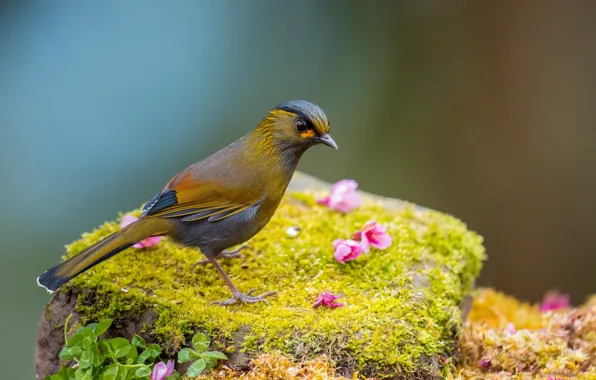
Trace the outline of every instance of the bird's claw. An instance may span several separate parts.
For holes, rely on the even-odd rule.
[[[221,301],[215,301],[210,303],[222,306],[226,306],[234,304],[238,302],[245,303],[253,303],[262,302],[269,303],[266,298],[267,297],[275,295],[278,292],[267,292],[262,294],[258,296],[251,296],[255,289],[250,289],[246,294],[240,293],[229,299]]]
[[[216,259],[227,258],[243,258],[243,256],[240,252],[245,249],[249,247],[247,244],[244,244],[239,247],[231,251],[225,250],[219,253],[216,257]],[[205,265],[209,263],[209,260],[202,260],[197,262],[192,265],[191,270],[193,270],[196,266],[201,265]]]

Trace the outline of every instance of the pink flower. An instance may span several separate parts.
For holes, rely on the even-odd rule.
[[[361,194],[357,193],[358,183],[353,180],[340,180],[332,186],[329,196],[323,199],[318,200],[317,203],[328,206],[329,209],[336,210],[346,213],[360,206],[362,202]]]
[[[506,331],[507,331],[509,335],[515,335],[516,333],[516,329],[513,323],[508,323]]]
[[[354,240],[361,241],[361,245],[364,252],[369,252],[371,245],[378,249],[385,249],[389,247],[392,243],[392,238],[387,232],[387,227],[379,224],[375,221],[368,221],[363,227],[361,231],[356,232],[353,236]]]
[[[489,362],[491,361],[485,358],[482,358],[479,362],[479,364],[481,368],[483,371],[487,371],[490,367],[491,363]]]
[[[167,365],[165,363],[161,362],[158,363],[154,366],[153,371],[151,375],[151,380],[163,380],[168,376],[172,375],[174,368],[175,364],[173,360],[168,360]]]
[[[339,307],[343,306],[343,303],[337,302],[338,303],[334,302],[340,297],[329,292],[323,292],[318,296],[317,300],[313,305],[314,309],[320,306],[325,306],[333,308]]]
[[[161,240],[163,236],[155,236],[153,237],[149,237],[134,245],[132,246],[135,248],[146,248],[157,245]],[[130,215],[127,215],[122,218],[120,225],[121,229],[139,219],[134,216]]]
[[[347,240],[338,239],[332,242],[334,249],[334,256],[337,261],[341,263],[345,263],[347,261],[354,260],[359,257],[363,250],[361,246],[358,242],[349,239]]]
[[[542,302],[540,306],[540,311],[543,312],[551,311],[568,308],[570,305],[569,295],[557,292],[558,291],[548,291],[544,296]]]

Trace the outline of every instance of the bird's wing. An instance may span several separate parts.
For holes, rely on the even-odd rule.
[[[164,218],[179,218],[185,222],[192,222],[207,219],[211,222],[221,220],[246,210],[260,202],[262,198],[252,195],[245,189],[231,189],[215,180],[207,180],[197,181],[190,171],[185,171],[174,177],[166,187],[146,204],[143,210],[143,216],[150,216]]]

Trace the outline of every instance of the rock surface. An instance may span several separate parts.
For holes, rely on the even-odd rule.
[[[269,304],[235,305],[225,308],[208,304],[213,301],[230,297],[228,291],[211,266],[190,267],[202,257],[198,251],[180,247],[166,240],[156,247],[143,250],[129,249],[82,275],[53,295],[40,320],[36,361],[38,378],[53,373],[59,368],[58,354],[63,345],[63,326],[67,315],[73,314],[72,322],[88,323],[106,317],[113,318],[116,326],[108,332],[111,336],[130,337],[137,332],[149,342],[158,342],[172,358],[195,331],[203,331],[211,336],[214,347],[229,356],[226,366],[238,371],[250,370],[252,359],[261,354],[280,353],[291,360],[304,361],[322,354],[329,358],[336,374],[352,377],[355,371],[364,376],[383,376],[391,378],[440,378],[446,358],[456,355],[456,337],[462,325],[461,314],[466,312],[465,302],[479,273],[484,256],[481,237],[466,229],[465,225],[453,217],[402,201],[366,194],[363,206],[347,214],[330,211],[314,201],[326,194],[331,185],[297,172],[282,205],[268,226],[250,241],[242,259],[223,260],[222,264],[240,290],[256,289],[256,293],[272,290],[279,291]],[[334,260],[331,242],[338,238],[347,239],[371,218],[385,225],[393,238],[393,245],[385,250],[374,250],[351,262],[340,264]],[[67,257],[119,229],[117,222],[109,222],[68,247]],[[311,307],[317,296],[324,290],[340,294],[344,306],[336,309]],[[286,233],[289,227],[297,227],[297,237]]]

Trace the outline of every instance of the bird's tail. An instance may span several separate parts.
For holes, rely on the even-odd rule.
[[[140,241],[151,236],[162,235],[167,233],[167,229],[163,222],[153,219],[141,219],[112,234],[74,256],[50,269],[37,278],[38,285],[43,287],[52,292],[56,290],[71,279],[120,252],[130,247]]]

